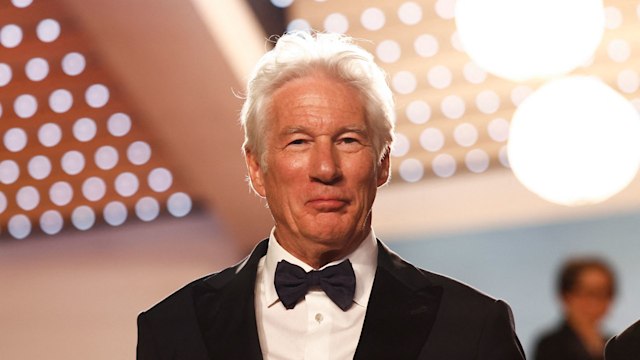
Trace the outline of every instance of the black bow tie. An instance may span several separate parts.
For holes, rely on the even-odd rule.
[[[310,287],[319,286],[332,301],[344,311],[351,307],[355,290],[355,275],[350,261],[348,259],[337,265],[330,266],[322,270],[313,270],[307,273],[300,267],[283,260],[278,262],[275,274],[274,284],[278,295],[284,306],[288,309],[294,308],[299,301],[306,295]]]

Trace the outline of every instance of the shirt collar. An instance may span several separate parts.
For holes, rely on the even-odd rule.
[[[350,254],[341,259],[329,263],[322,267],[323,268],[337,264],[348,258],[352,264],[356,279],[356,286],[354,296],[354,302],[360,306],[366,308],[372,287],[377,265],[377,255],[378,249],[375,235],[372,228],[367,236],[358,247]],[[267,253],[265,257],[263,284],[265,300],[265,304],[270,307],[279,301],[279,299],[274,285],[275,271],[278,261],[285,260],[292,264],[299,266],[307,272],[314,269],[312,267],[294,256],[284,249],[278,242],[275,237],[275,226],[270,233]]]

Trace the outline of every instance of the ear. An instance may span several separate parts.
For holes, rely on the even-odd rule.
[[[378,167],[378,171],[377,186],[379,187],[385,184],[389,181],[390,171],[390,148],[386,148],[385,154]]]
[[[254,153],[248,149],[245,149],[245,159],[248,171],[249,171],[250,184],[253,189],[259,196],[264,197],[266,196],[263,179],[263,173],[258,156]]]

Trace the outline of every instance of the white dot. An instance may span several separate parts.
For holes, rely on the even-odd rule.
[[[444,19],[453,19],[455,14],[455,0],[437,0],[435,4],[435,10],[438,16]]]
[[[290,32],[298,30],[299,31],[309,31],[313,28],[311,26],[306,20],[302,19],[295,19],[291,21],[290,21],[288,25],[287,26],[287,32]]]
[[[49,64],[45,59],[37,57],[38,58],[33,58],[28,61],[25,66],[25,71],[26,75],[30,80],[35,81],[40,81],[46,78],[49,72]]]
[[[95,108],[99,108],[105,106],[109,99],[109,92],[108,88],[104,85],[100,84],[93,84],[86,89],[85,96],[85,100],[89,106]]]
[[[463,69],[463,75],[465,79],[469,82],[473,84],[479,84],[485,81],[487,77],[487,72],[482,69],[475,64],[475,62],[468,62]]]
[[[109,117],[107,125],[108,130],[113,136],[120,137],[126,135],[130,131],[131,127],[131,121],[130,117],[126,114],[122,113],[115,113]]]
[[[465,52],[464,48],[457,31],[455,31],[451,36],[450,42],[454,49],[460,52]]]
[[[135,210],[137,217],[143,221],[151,221],[155,219],[159,214],[159,204],[157,200],[151,197],[143,197],[138,200],[135,206]]]
[[[345,34],[348,30],[349,26],[349,22],[346,16],[340,13],[332,13],[326,17],[324,21],[324,25],[325,31],[335,33]]]
[[[28,94],[24,94],[17,97],[14,102],[14,111],[18,117],[23,118],[30,118],[36,113],[38,105],[35,97]]]
[[[475,149],[468,152],[465,156],[465,163],[468,169],[472,172],[477,173],[481,173],[487,170],[489,166],[490,160],[489,155],[484,151],[480,149]]]
[[[57,113],[63,113],[69,110],[73,103],[73,99],[72,95],[68,90],[64,89],[57,89],[50,94],[49,101],[49,105],[52,110]]]
[[[94,225],[95,221],[95,214],[93,210],[88,206],[84,205],[78,207],[74,209],[71,215],[71,221],[74,226],[79,230],[84,231],[90,229]]]
[[[399,168],[399,173],[401,178],[408,182],[416,182],[423,178],[424,172],[424,166],[420,161],[416,159],[411,158],[402,161]]]
[[[393,63],[399,60],[401,53],[400,45],[396,41],[390,40],[383,40],[376,48],[376,54],[379,59],[383,62],[388,63]]]
[[[148,184],[151,189],[156,192],[163,192],[169,189],[173,181],[173,177],[170,171],[165,168],[156,168],[151,171],[148,176]]]
[[[629,59],[631,51],[630,47],[627,41],[620,39],[615,39],[610,42],[607,47],[607,52],[610,59],[616,62],[621,63],[626,61]]]
[[[6,185],[12,184],[19,178],[20,172],[18,164],[12,160],[4,160],[0,162],[0,182]]]
[[[14,48],[20,44],[22,40],[23,36],[22,29],[18,26],[14,24],[8,24],[3,27],[0,31],[0,42],[4,47],[9,48]]]
[[[53,42],[59,37],[61,29],[59,24],[56,20],[52,19],[43,19],[37,26],[36,32],[39,39],[43,42]]]
[[[26,186],[19,189],[16,195],[16,202],[21,209],[28,211],[35,209],[38,205],[40,201],[39,193],[35,187],[31,186]]]
[[[106,192],[106,185],[104,181],[100,178],[95,176],[87,179],[83,182],[82,188],[82,192],[84,196],[87,200],[95,202],[103,198]]]
[[[438,65],[431,68],[428,72],[427,77],[429,84],[433,87],[437,89],[442,89],[446,88],[451,85],[452,79],[452,74],[450,70],[446,67],[442,65]]]
[[[94,159],[95,163],[100,169],[105,170],[109,170],[113,168],[117,165],[119,158],[118,152],[115,148],[111,146],[105,145],[98,148],[95,154]]]
[[[443,133],[439,129],[435,128],[428,128],[423,130],[420,136],[420,143],[423,148],[428,151],[433,152],[439,151],[444,146],[445,140]]]
[[[280,8],[284,8],[288,7],[292,4],[294,0],[271,0],[271,3],[275,6]]]
[[[488,125],[488,133],[491,139],[497,142],[504,142],[508,139],[510,123],[506,119],[502,118],[496,118],[491,121]]]
[[[604,8],[605,14],[605,27],[608,29],[615,29],[620,27],[622,23],[623,19],[621,11],[617,8],[612,6],[608,6]]]
[[[86,61],[83,55],[77,52],[73,52],[66,54],[62,60],[62,68],[64,73],[70,76],[76,76],[83,72],[86,65]]]
[[[425,102],[421,100],[414,100],[407,106],[406,111],[406,115],[409,120],[413,123],[418,124],[423,124],[430,120],[431,114],[431,109],[429,105]]]
[[[400,157],[405,156],[409,152],[410,148],[410,142],[408,138],[404,134],[397,132],[394,139],[391,150],[391,156],[396,157]]]
[[[182,192],[178,192],[171,195],[167,202],[167,208],[170,214],[176,217],[182,217],[186,215],[191,211],[192,207],[192,200],[187,194]]]
[[[140,165],[144,164],[150,160],[151,154],[151,149],[149,145],[145,142],[141,141],[137,141],[130,144],[127,150],[127,157],[132,164],[136,165]]]
[[[456,161],[451,155],[447,154],[438,154],[434,159],[432,163],[432,167],[433,171],[438,177],[447,178],[455,174],[456,170]]]
[[[417,54],[422,57],[431,57],[437,54],[439,47],[437,39],[433,36],[429,34],[422,34],[415,39],[414,44],[414,49]]]
[[[414,2],[411,1],[403,3],[399,8],[398,11],[398,16],[401,22],[407,25],[414,25],[419,23],[422,19],[423,14],[421,6]]]
[[[455,127],[454,132],[454,139],[460,146],[467,147],[474,145],[477,141],[478,137],[478,132],[475,126],[469,123],[461,123]]]
[[[12,4],[16,7],[19,8],[23,8],[27,7],[32,4],[33,0],[12,0]]]
[[[57,181],[59,182],[54,183],[49,190],[49,197],[52,203],[58,206],[63,206],[68,204],[72,200],[73,196],[73,190],[70,184],[66,182],[62,181]]]
[[[407,94],[411,93],[415,90],[417,85],[417,81],[413,73],[406,71],[400,71],[393,76],[392,81],[392,85],[395,91],[400,94]]]
[[[12,236],[17,239],[23,239],[27,237],[31,232],[31,223],[28,217],[22,214],[19,214],[12,217],[11,218],[8,223],[8,230],[11,235]]]
[[[6,197],[2,191],[0,191],[0,214],[1,214],[6,210],[7,206],[7,201]]]
[[[73,126],[73,132],[74,136],[78,141],[85,142],[89,141],[95,137],[97,131],[97,127],[95,121],[89,118],[81,118],[76,121]]]
[[[60,142],[62,135],[61,128],[57,124],[53,123],[46,123],[39,128],[38,134],[38,138],[41,144],[46,147],[51,147],[56,145]]]
[[[491,90],[484,90],[479,93],[476,97],[476,105],[481,112],[485,114],[493,114],[499,109],[500,105],[500,99],[499,95],[495,92]]]
[[[106,223],[112,226],[118,226],[123,224],[126,220],[128,213],[126,206],[122,203],[117,201],[112,201],[107,204],[104,209],[103,214],[104,219]]]
[[[139,186],[139,182],[137,176],[130,172],[124,172],[117,176],[115,180],[115,188],[117,193],[124,197],[130,197],[138,191]]]
[[[500,148],[499,155],[499,160],[502,166],[507,168],[511,168],[510,167],[508,156],[507,146],[504,146]]]
[[[2,87],[6,85],[11,81],[12,77],[12,70],[10,66],[5,63],[0,63],[0,87]]]
[[[512,103],[516,106],[519,106],[532,92],[533,94],[533,89],[525,85],[519,85],[515,87],[514,87],[511,92],[511,99]]]
[[[47,210],[41,215],[40,220],[40,227],[45,234],[52,235],[59,233],[62,229],[64,222],[62,216],[58,211],[54,210]]]
[[[361,16],[360,20],[364,28],[371,31],[375,31],[380,29],[384,26],[385,22],[385,16],[383,11],[377,8],[370,7],[364,10]]]
[[[19,128],[10,128],[5,134],[3,138],[4,144],[7,149],[12,152],[18,152],[22,150],[26,147],[27,143],[27,134],[23,129]]]
[[[75,175],[80,173],[84,169],[85,163],[85,159],[82,153],[78,151],[73,150],[67,152],[62,156],[61,163],[62,168],[64,172],[70,175]]]
[[[452,119],[457,119],[463,116],[465,112],[465,104],[463,100],[459,96],[453,95],[449,95],[442,100],[441,107],[441,111],[447,118]]]
[[[617,77],[617,84],[620,90],[626,93],[633,93],[637,91],[640,85],[639,82],[639,76],[636,71],[627,69],[620,72]]]
[[[41,180],[49,176],[51,172],[52,166],[49,158],[43,155],[37,155],[30,159],[28,166],[28,172],[34,179]]]

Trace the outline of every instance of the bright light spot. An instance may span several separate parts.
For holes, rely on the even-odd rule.
[[[68,90],[62,89],[57,89],[50,94],[49,101],[49,105],[52,110],[57,113],[63,113],[69,110],[73,103],[73,98],[71,94]]]
[[[610,42],[607,47],[607,52],[610,59],[616,62],[621,63],[626,61],[629,59],[631,51],[630,47],[627,41],[620,39],[615,39]]]
[[[506,168],[510,168],[510,166],[508,156],[508,147],[505,145],[500,148],[499,155],[499,160],[502,166]]]
[[[23,38],[22,29],[18,26],[14,24],[8,24],[3,27],[0,31],[0,42],[4,47],[9,48],[14,48],[20,44]]]
[[[417,81],[413,73],[406,71],[400,71],[393,76],[392,81],[392,86],[397,93],[406,95],[415,91],[417,85]]]
[[[532,92],[533,94],[533,89],[527,86],[523,85],[519,85],[515,87],[514,87],[511,92],[511,99],[512,103],[516,106],[519,106]]]
[[[1,190],[0,192],[0,214],[1,214],[6,210],[7,206],[7,199],[3,192]]]
[[[12,4],[16,7],[19,8],[23,8],[27,7],[32,4],[33,0],[12,0]]]
[[[178,192],[171,195],[167,202],[167,208],[170,214],[176,217],[182,217],[187,215],[191,211],[192,207],[192,200],[187,194],[182,192]]]
[[[95,136],[97,131],[97,126],[94,120],[85,117],[77,120],[74,124],[72,129],[74,136],[78,141],[85,142],[92,140]]]
[[[302,31],[309,31],[312,29],[310,24],[304,19],[293,19],[287,26],[287,31],[290,32],[297,30]]]
[[[509,128],[510,124],[506,119],[502,118],[496,118],[491,121],[488,125],[488,133],[491,139],[497,142],[503,142],[507,141],[509,133]]]
[[[0,87],[2,87],[6,85],[11,81],[12,77],[12,70],[10,66],[5,63],[0,63]]]
[[[437,0],[435,4],[435,10],[438,16],[444,19],[453,19],[455,14],[455,10],[456,0]]]
[[[124,197],[129,197],[133,195],[137,192],[139,187],[139,183],[138,179],[134,173],[128,172],[124,172],[117,176],[115,180],[115,188],[117,193]]]
[[[451,85],[452,79],[452,74],[450,70],[446,67],[442,65],[438,65],[433,67],[428,71],[427,78],[428,81],[431,86],[437,89],[442,89],[446,88]]]
[[[70,175],[76,175],[80,173],[84,169],[85,163],[85,159],[82,153],[78,151],[73,150],[67,152],[62,156],[61,163],[63,171]]]
[[[457,119],[463,116],[465,112],[466,107],[463,99],[458,96],[454,95],[449,95],[444,98],[441,104],[441,111],[447,118],[452,119]]]
[[[45,234],[52,235],[59,233],[62,230],[64,222],[62,216],[58,211],[54,210],[47,210],[41,215],[40,220],[40,227]]]
[[[141,141],[136,141],[129,145],[127,152],[127,157],[132,164],[136,165],[140,165],[144,164],[150,160],[151,154],[151,149],[149,145],[145,142]]]
[[[423,124],[430,120],[431,114],[431,109],[429,105],[425,102],[421,100],[414,100],[407,106],[406,111],[406,116],[412,123],[417,124]]]
[[[82,192],[84,196],[87,200],[95,202],[103,198],[106,192],[106,184],[101,178],[93,176],[85,180],[82,186]]]
[[[54,183],[49,190],[49,197],[52,203],[58,206],[63,206],[68,204],[72,200],[73,196],[73,190],[70,184],[66,182],[62,181],[57,181],[59,182]]]
[[[18,117],[23,118],[30,118],[36,113],[38,105],[35,97],[28,94],[24,94],[17,97],[14,102],[14,111]]]
[[[131,121],[130,117],[126,114],[122,113],[115,113],[109,117],[107,125],[108,130],[113,136],[120,137],[126,135],[130,131],[131,127]]]
[[[27,134],[23,129],[19,128],[12,128],[5,132],[3,139],[4,141],[4,145],[10,152],[18,152],[22,150],[26,147],[27,143]]]
[[[636,175],[640,161],[640,119],[637,111],[624,97],[594,77],[574,76],[548,82],[527,98],[516,110],[511,124],[508,147],[508,156],[511,168],[524,186],[544,199],[562,205],[577,205],[601,202],[614,195],[628,185]]]
[[[105,170],[109,170],[113,168],[117,165],[119,158],[118,152],[115,148],[111,146],[106,145],[100,147],[96,152],[94,158],[95,163],[100,169]]]
[[[607,29],[614,29],[619,28],[622,24],[623,19],[621,11],[617,8],[612,6],[608,6],[604,8],[605,14],[605,25]]]
[[[445,140],[443,133],[439,129],[435,128],[428,128],[423,130],[420,136],[420,143],[423,148],[428,151],[433,152],[439,151],[444,146]]]
[[[364,28],[371,31],[375,31],[381,29],[385,24],[386,19],[383,11],[377,8],[367,8],[362,14],[360,20]]]
[[[400,45],[396,41],[390,40],[383,40],[376,48],[376,54],[379,59],[383,62],[388,63],[393,63],[399,60],[401,53]]]
[[[392,146],[391,152],[391,156],[396,157],[401,157],[406,155],[410,149],[410,142],[408,138],[404,134],[397,132]]]
[[[439,49],[439,45],[437,39],[433,36],[429,34],[422,34],[415,39],[414,44],[414,49],[417,54],[422,57],[431,57],[437,54]]]
[[[465,164],[470,171],[474,173],[480,173],[484,172],[488,169],[490,161],[489,155],[483,150],[479,149],[475,149],[468,152],[465,156]]]
[[[11,160],[4,160],[0,162],[0,182],[6,185],[12,184],[18,179],[20,174],[20,170],[18,165],[15,161]]]
[[[478,137],[478,132],[475,126],[469,123],[461,123],[455,127],[454,134],[454,139],[460,146],[467,147],[474,145],[477,141]]]
[[[398,16],[401,22],[407,25],[415,25],[419,23],[422,19],[423,14],[422,11],[422,7],[415,2],[409,1],[404,3],[399,7],[398,12]]]
[[[45,79],[49,72],[49,65],[47,61],[42,58],[37,57],[31,59],[26,63],[25,68],[25,72],[28,78],[32,81],[40,81]]]
[[[170,171],[165,168],[156,168],[151,171],[148,176],[148,184],[151,189],[156,192],[163,192],[169,189],[173,181],[173,177]]]
[[[295,0],[271,0],[271,3],[275,6],[281,8],[286,8],[290,6],[293,2]]]
[[[135,210],[136,214],[140,220],[148,222],[154,220],[159,214],[159,204],[157,200],[151,197],[143,197],[139,199],[135,206]]]
[[[437,176],[442,178],[446,178],[450,177],[454,175],[457,167],[455,159],[451,155],[447,154],[438,154],[434,159],[432,163],[432,167],[433,171]]]
[[[104,85],[100,84],[95,84],[88,87],[85,93],[85,101],[90,107],[97,108],[103,107],[108,102],[109,98],[109,92],[108,88]]]
[[[57,124],[53,123],[46,123],[39,128],[38,134],[38,138],[41,144],[46,147],[52,147],[56,145],[60,142],[62,135],[61,128]]]
[[[64,73],[70,76],[76,76],[84,71],[86,65],[86,61],[83,55],[77,52],[71,52],[64,56],[62,60],[62,68]]]
[[[105,222],[112,226],[118,226],[123,224],[126,220],[128,213],[126,206],[122,203],[117,201],[112,201],[107,204],[104,209],[103,215]]]
[[[325,31],[335,33],[345,34],[348,30],[349,26],[349,22],[346,16],[340,13],[332,13],[326,17],[324,21],[324,25]]]
[[[41,180],[49,176],[51,172],[52,168],[51,162],[50,162],[49,158],[43,155],[37,155],[30,159],[28,166],[28,172],[34,179]]]
[[[485,114],[492,114],[496,112],[499,108],[500,104],[500,99],[499,95],[495,92],[491,90],[485,90],[481,92],[476,96],[476,105],[481,112]]]
[[[626,93],[633,93],[637,91],[640,85],[639,82],[639,76],[636,71],[627,69],[620,72],[617,77],[617,82],[618,88],[622,91]]]
[[[23,239],[27,237],[31,232],[31,223],[28,217],[22,214],[18,214],[11,217],[8,223],[8,230],[11,235],[12,236],[17,239]]]
[[[84,231],[90,229],[95,223],[95,214],[93,210],[88,206],[84,205],[78,207],[73,210],[71,217],[72,224],[79,230]]]
[[[487,77],[487,73],[473,62],[468,62],[463,69],[463,74],[465,79],[469,82],[473,84],[479,84],[485,81]]]
[[[459,52],[465,52],[465,50],[461,41],[459,35],[457,31],[454,31],[452,35],[451,34],[450,42],[454,49],[458,51]]]
[[[487,0],[483,1],[471,0],[458,0],[455,11],[457,30],[464,48],[471,58],[480,66],[491,73],[510,80],[520,81],[533,78],[545,78],[565,74],[579,66],[593,54],[601,41],[604,30],[604,13],[602,0],[567,0],[563,1],[551,0]]]
[[[31,186],[26,186],[19,189],[16,195],[16,202],[21,209],[28,211],[35,209],[38,205],[40,201],[39,193],[35,187]]]
[[[47,43],[55,41],[59,37],[61,29],[59,24],[56,20],[52,19],[43,19],[38,25],[36,31],[38,38],[43,42],[47,42]]]
[[[399,168],[399,173],[401,178],[408,182],[416,182],[423,178],[424,172],[424,166],[420,161],[416,159],[411,158],[402,161]]]

